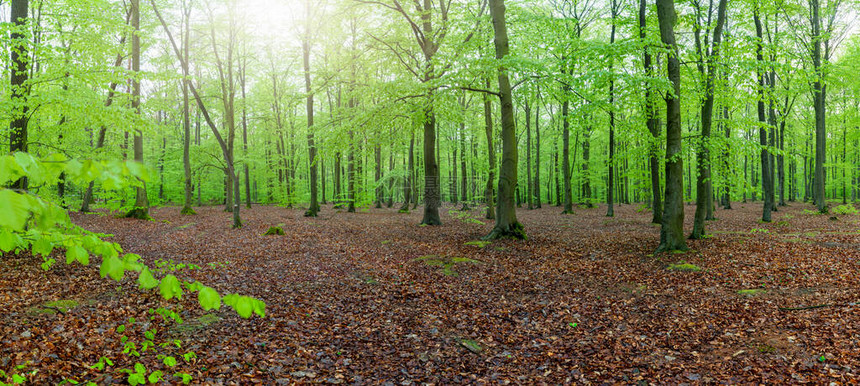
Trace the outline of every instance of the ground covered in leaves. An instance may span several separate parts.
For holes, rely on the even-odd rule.
[[[579,209],[569,216],[552,207],[518,213],[530,237],[529,241],[478,242],[492,228],[479,211],[461,212],[446,206],[441,227],[418,227],[421,213],[400,214],[394,209],[375,209],[349,214],[325,206],[318,219],[303,218],[303,210],[272,207],[241,209],[245,227],[235,231],[221,207],[198,208],[197,216],[181,216],[178,208],[152,209],[153,221],[122,219],[103,214],[73,214],[73,220],[87,229],[108,234],[128,252],[139,253],[149,265],[188,280],[199,280],[221,292],[251,295],[267,302],[266,318],[241,319],[228,306],[208,313],[197,307],[195,294],[186,294],[181,301],[162,301],[156,291],[139,290],[132,273],[120,283],[98,277],[98,263],[85,267],[59,263],[47,273],[40,268],[43,259],[24,255],[0,258],[0,366],[10,382],[16,373],[35,383],[75,382],[126,383],[130,373],[157,374],[163,382],[222,383],[278,384],[304,382],[364,384],[459,383],[621,383],[625,384],[857,382],[860,369],[860,215],[817,215],[805,203],[779,209],[770,224],[759,223],[761,204],[735,204],[735,209],[717,211],[718,221],[708,222],[709,239],[689,242],[691,252],[654,255],[660,228],[649,223],[650,214],[636,206],[617,206],[615,219],[604,217],[605,208]],[[272,226],[282,227],[284,235],[263,235]],[[688,205],[688,230],[694,208]]]

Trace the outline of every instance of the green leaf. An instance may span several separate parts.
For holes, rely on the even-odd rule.
[[[213,309],[220,309],[221,305],[221,298],[217,291],[210,287],[203,286],[200,290],[198,294],[198,301],[202,308],[207,311]]]
[[[25,175],[24,170],[20,166],[12,155],[7,155],[3,156],[0,156],[0,185],[4,185],[8,183],[16,180]]]
[[[141,288],[146,289],[150,289],[154,288],[159,285],[159,281],[154,278],[148,267],[144,267],[140,272],[138,279],[139,284]]]
[[[167,366],[169,367],[173,367],[177,364],[177,360],[174,358],[176,357],[168,356],[163,359],[163,363]]]
[[[32,244],[32,250],[34,254],[39,254],[46,257],[53,251],[54,244],[44,235],[39,235],[37,240]]]
[[[181,285],[177,278],[174,276],[169,274],[164,277],[159,285],[160,290],[161,294],[165,299],[169,300],[176,296],[177,299],[181,299],[182,292]]]
[[[231,306],[242,318],[249,318],[254,313],[261,317],[265,317],[265,303],[251,297],[233,294],[223,296],[224,303]]]
[[[8,228],[14,231],[19,231],[23,230],[31,209],[30,201],[23,195],[8,189],[0,189],[0,227]]]
[[[193,379],[191,375],[186,373],[176,373],[172,376],[177,377],[178,377],[182,379],[182,383],[187,385],[188,383],[189,385],[192,379]]]
[[[75,261],[76,261],[85,266],[89,264],[89,254],[86,249],[81,246],[76,245],[66,248],[66,264],[70,264]]]
[[[116,256],[111,256],[111,257],[103,259],[100,269],[100,274],[102,278],[110,275],[110,277],[117,281],[120,281],[124,275],[124,267],[123,262],[119,260]]]
[[[0,249],[4,252],[9,252],[20,246],[24,242],[19,235],[5,228],[0,231]]]
[[[151,373],[148,378],[150,384],[156,384],[162,378],[163,374],[163,372],[159,370],[158,370]]]
[[[126,326],[125,325],[121,325],[117,327],[116,332],[120,334],[124,332],[126,330]]]

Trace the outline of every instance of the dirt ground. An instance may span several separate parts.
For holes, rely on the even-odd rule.
[[[421,209],[401,215],[393,208],[347,213],[325,205],[319,218],[303,218],[303,210],[268,206],[242,207],[243,229],[231,230],[230,215],[220,207],[198,208],[197,216],[181,216],[177,207],[152,209],[153,221],[120,219],[104,214],[72,214],[74,222],[91,231],[114,235],[108,238],[166,274],[205,283],[222,293],[248,294],[267,302],[266,318],[241,319],[230,307],[206,313],[197,304],[197,294],[187,293],[180,300],[164,301],[157,292],[140,290],[132,273],[119,283],[98,277],[98,260],[87,267],[65,265],[62,251],[55,252],[58,263],[48,272],[39,267],[43,260],[26,255],[0,257],[0,366],[10,382],[15,373],[36,384],[69,380],[102,384],[126,382],[138,362],[147,376],[160,370],[162,382],[179,383],[184,372],[192,383],[343,383],[356,384],[545,383],[671,384],[692,383],[855,383],[860,381],[860,215],[813,215],[811,205],[796,203],[775,213],[773,223],[759,223],[761,204],[735,204],[733,210],[717,210],[718,220],[707,223],[708,239],[689,242],[690,252],[654,255],[660,227],[650,224],[650,214],[639,205],[616,205],[616,218],[606,218],[604,206],[562,216],[558,207],[517,211],[530,237],[528,241],[475,242],[493,227],[478,209],[463,213],[448,205],[442,211],[442,227],[420,227]],[[283,227],[284,236],[262,236],[269,226]],[[694,206],[687,206],[687,232],[691,229]],[[176,312],[184,322],[178,325],[167,312]]]

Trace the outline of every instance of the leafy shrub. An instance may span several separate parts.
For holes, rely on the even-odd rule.
[[[850,204],[846,204],[844,205],[840,205],[833,208],[832,212],[835,214],[843,215],[856,214],[858,213],[857,209],[852,205]]]

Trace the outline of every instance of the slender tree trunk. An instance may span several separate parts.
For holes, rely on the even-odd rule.
[[[355,161],[356,163],[355,154],[355,142],[354,133],[351,129],[348,134],[349,138],[348,167],[347,177],[348,189],[348,208],[347,212],[351,213],[355,213],[355,185],[356,175]]]
[[[564,208],[562,214],[573,214],[573,205],[571,181],[570,156],[570,127],[568,114],[569,110],[569,101],[565,99],[562,106],[563,134],[562,164],[561,166],[563,174],[564,196],[563,202]],[[566,85],[563,88],[563,95],[568,95],[570,92],[570,87]]]
[[[518,222],[513,200],[517,181],[517,150],[515,121],[512,92],[506,68],[499,67],[499,87],[501,103],[502,131],[502,164],[500,171],[498,187],[499,195],[495,226],[486,239],[509,238],[523,239],[527,238],[522,225]],[[496,58],[500,60],[508,56],[508,38],[505,17],[505,9],[504,0],[490,0],[490,11],[493,23]]]
[[[670,50],[667,59],[667,75],[673,89],[666,94],[667,117],[666,128],[667,135],[666,152],[666,175],[665,206],[662,218],[660,244],[657,248],[657,252],[687,249],[686,243],[683,232],[684,212],[683,193],[683,162],[681,152],[682,141],[681,136],[680,93],[680,64],[674,31],[676,14],[673,0],[657,0],[657,9],[662,42]]]
[[[661,181],[659,168],[660,164],[658,157],[660,149],[659,142],[660,132],[657,115],[656,107],[653,102],[651,96],[651,90],[646,83],[645,90],[645,101],[646,125],[652,136],[651,144],[649,154],[649,162],[651,182],[652,212],[652,223],[658,224],[662,224],[663,203],[662,205],[660,182]],[[639,7],[639,37],[643,44],[646,40],[647,24],[647,17],[646,12],[648,7],[646,0],[640,0]],[[643,49],[643,65],[646,76],[653,77],[652,57],[646,44]]]
[[[534,190],[536,208],[541,208],[542,200],[540,182],[540,128],[539,120],[540,114],[539,104],[535,103],[535,119],[534,123],[535,129],[535,162],[534,167],[535,171]],[[539,88],[538,90],[538,99],[539,97]]]
[[[759,131],[761,150],[760,149],[762,182],[764,200],[763,207],[762,222],[771,222],[771,213],[774,207],[773,202],[773,188],[771,174],[771,166],[769,154],[767,149],[768,143],[768,135],[769,123],[767,119],[765,107],[765,89],[766,85],[764,68],[758,68],[758,100],[757,104],[759,124],[760,124]],[[763,40],[762,24],[759,15],[759,10],[757,7],[754,12],[754,18],[758,42],[756,50],[756,57],[760,67],[764,67],[763,46]]]
[[[613,77],[609,83],[609,149],[608,172],[607,199],[607,217],[614,217],[615,162],[615,82]],[[615,44],[616,28],[616,19],[619,10],[618,5],[616,0],[611,0],[611,24],[610,45]],[[614,70],[614,56],[609,58],[610,68],[609,66],[610,75]]]
[[[305,83],[307,119],[307,140],[309,156],[310,196],[310,201],[308,209],[305,213],[305,217],[316,217],[320,209],[318,202],[318,196],[317,191],[318,187],[317,164],[316,149],[314,139],[314,96],[311,86],[310,63],[310,32],[308,27],[303,38],[302,46],[303,48],[303,60]],[[310,13],[310,3],[305,4],[308,6],[308,13]]]
[[[812,52],[813,68],[815,72],[815,80],[813,84],[813,102],[815,114],[815,162],[813,187],[814,191],[813,199],[820,213],[826,213],[828,209],[825,198],[825,181],[824,162],[826,158],[826,87],[824,80],[822,61],[821,44],[824,37],[821,31],[820,8],[819,0],[810,0],[810,5],[812,9],[812,42],[813,48]]]
[[[414,131],[411,133],[408,157],[408,168],[404,186],[404,200],[403,204],[399,210],[400,213],[408,213],[410,201],[416,199],[413,198],[411,193],[413,189],[412,186],[415,182],[414,167],[414,150],[415,136]]]
[[[375,206],[377,209],[382,208],[382,202],[384,198],[384,189],[382,179],[382,163],[381,144],[377,143],[374,148],[376,165],[375,166],[375,183],[376,187],[375,192]]]
[[[493,184],[495,178],[496,162],[495,147],[493,139],[494,134],[493,131],[492,106],[488,96],[485,92],[483,96],[485,124],[485,131],[487,142],[487,146],[489,167],[487,183],[485,190],[485,198],[487,209],[485,219],[495,219],[495,205],[494,198],[495,196]],[[486,82],[487,88],[491,87],[489,79]]]
[[[190,124],[190,111],[188,89],[188,84],[184,81],[182,82],[183,104],[183,159],[184,181],[184,203],[180,213],[184,215],[192,215],[196,214],[192,206],[192,178],[190,154],[191,131]],[[189,58],[190,34],[190,19],[191,7],[189,3],[183,10],[183,19],[184,29],[182,35],[182,54],[184,58],[182,65],[182,70],[183,76],[187,78],[189,74],[188,62]]]
[[[132,108],[135,112],[135,114],[140,115],[140,96],[141,91],[140,80],[136,77],[140,72],[140,14],[139,0],[131,0],[132,16],[131,21],[131,25],[134,32],[132,35],[132,72],[136,75],[132,80]],[[134,206],[125,216],[128,217],[143,219],[149,219],[149,203],[147,195],[145,182],[140,181],[141,186],[136,188],[136,198]],[[142,134],[139,130],[135,130],[133,138],[133,144],[134,160],[142,164],[143,162],[143,139]]]
[[[705,76],[705,98],[701,107],[701,140],[697,157],[698,172],[696,181],[697,187],[696,208],[693,229],[690,239],[701,239],[706,236],[705,221],[713,218],[713,190],[711,180],[710,140],[711,135],[714,99],[714,86],[716,74],[716,62],[719,57],[719,52],[722,35],[722,31],[726,16],[726,6],[727,0],[719,0],[718,13],[716,24],[713,31],[712,45],[708,52],[703,52],[698,32],[696,32],[697,45],[700,56],[705,63],[699,63],[700,72]]]
[[[528,102],[528,98],[526,98],[525,103],[526,128],[527,139],[526,146],[527,153],[526,162],[527,177],[526,184],[526,189],[528,209],[530,210],[534,209],[533,200],[532,184],[531,151],[531,110]]]

